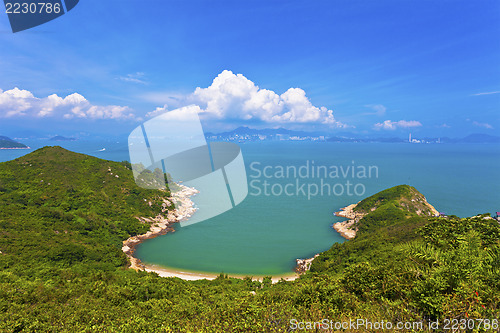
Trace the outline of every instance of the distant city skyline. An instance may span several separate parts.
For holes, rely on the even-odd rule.
[[[18,136],[35,135],[124,135],[144,121],[163,112],[199,112],[206,131],[217,132],[229,131],[241,126],[256,128],[279,128],[336,134],[346,131],[361,136],[418,137],[463,137],[474,132],[498,136],[500,125],[500,44],[495,42],[500,32],[500,2],[487,0],[479,2],[381,1],[345,1],[213,2],[194,1],[172,2],[107,2],[87,0],[61,18],[24,32],[11,33],[7,15],[0,15],[0,135]]]

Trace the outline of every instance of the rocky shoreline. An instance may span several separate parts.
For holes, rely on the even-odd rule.
[[[137,217],[142,222],[152,223],[151,224],[150,230],[145,234],[133,236],[124,241],[123,240],[122,250],[127,256],[131,263],[130,268],[137,270],[146,270],[147,267],[137,258],[133,256],[137,245],[146,240],[174,231],[172,224],[177,223],[190,217],[195,213],[196,209],[190,197],[200,192],[195,189],[182,185],[178,186],[182,188],[167,199],[164,199],[162,213],[167,213],[166,216],[160,214],[155,217]],[[168,210],[167,207],[170,207],[175,200],[176,209],[172,210]]]
[[[357,223],[367,214],[356,212],[354,210],[359,202],[356,204],[352,204],[340,209],[340,211],[334,213],[335,216],[343,217],[349,219],[346,221],[335,223],[332,226],[340,235],[348,240],[352,239],[355,237],[358,230]]]
[[[310,268],[314,259],[318,257],[320,255],[319,253],[314,256],[315,257],[304,259],[296,259],[296,266],[294,270],[298,275],[302,274],[310,270]]]
[[[339,212],[335,212],[333,215],[349,219],[346,221],[335,223],[332,226],[340,235],[348,240],[352,239],[356,236],[357,228],[357,224],[362,217],[366,215],[366,214],[355,212],[354,210],[357,204],[352,204],[346,207],[341,208]],[[296,265],[295,272],[300,275],[310,270],[313,260],[321,254],[317,253],[314,257],[305,259],[296,259]]]

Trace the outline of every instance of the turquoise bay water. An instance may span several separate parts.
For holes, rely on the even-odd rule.
[[[343,220],[332,215],[338,209],[391,186],[402,184],[409,184],[417,188],[439,211],[464,217],[480,213],[500,211],[500,193],[497,188],[500,177],[500,145],[474,145],[370,144],[331,143],[317,142],[258,142],[241,144],[250,184],[248,196],[245,201],[230,211],[208,220],[185,227],[176,226],[176,232],[145,241],[137,249],[136,255],[144,262],[184,270],[219,272],[248,275],[276,275],[291,272],[297,258],[305,258],[327,249],[335,242],[345,241],[331,227],[332,223]],[[358,171],[363,167],[378,171],[378,178],[374,171],[371,178],[359,178],[360,174],[342,176],[341,171],[338,178],[328,177],[322,181],[339,193],[344,188],[343,195],[327,194],[325,186],[323,195],[307,196],[307,185],[314,193],[314,186],[321,186],[321,178],[312,175],[312,164],[319,166],[345,168],[356,166]],[[120,161],[128,158],[126,144],[114,142],[77,142],[57,142],[63,147],[102,158]],[[302,178],[286,177],[282,178],[257,176],[267,166],[267,175],[278,166],[302,169]],[[28,151],[0,150],[0,160],[8,160],[22,155]],[[283,193],[277,196],[264,195],[263,181],[269,182],[268,193],[273,185],[275,195],[288,184],[289,196]],[[347,194],[346,181],[357,185],[358,194]],[[49,142],[27,142],[32,148],[54,143]],[[297,191],[297,181],[304,186],[305,192]],[[194,201],[201,211],[205,203],[197,201],[195,196]],[[307,176],[304,169],[308,162],[310,167]]]
[[[440,211],[461,216],[469,216],[474,214],[499,210],[500,196],[495,184],[500,180],[500,150],[498,146],[484,145],[425,145],[403,144],[362,144],[294,142],[261,142],[241,144],[250,182],[257,180],[261,184],[249,188],[250,193],[243,203],[232,210],[209,220],[186,227],[177,227],[175,233],[149,240],[138,247],[137,256],[147,263],[192,270],[260,275],[265,274],[280,274],[292,271],[296,258],[305,258],[327,249],[335,242],[345,241],[331,227],[332,223],[343,220],[332,215],[338,209],[384,189],[399,184],[409,184],[416,187]],[[346,167],[353,165],[378,168],[378,177],[363,179],[350,176],[325,180],[331,184],[344,184],[348,179],[353,184],[362,184],[366,192],[360,195],[318,195],[307,199],[307,194],[274,196],[252,195],[258,193],[256,187],[263,191],[262,183],[265,179],[270,184],[295,184],[296,178],[253,178],[259,174],[250,168],[262,170],[266,166],[301,166],[308,162],[315,165]],[[301,183],[320,185],[321,179],[311,177],[307,179],[300,179]],[[275,185],[275,193],[279,193],[279,186]],[[342,189],[337,185],[337,194]]]

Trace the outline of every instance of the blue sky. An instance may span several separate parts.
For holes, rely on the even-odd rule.
[[[349,132],[365,135],[407,136],[409,132],[419,135],[460,137],[472,133],[500,134],[500,1],[430,1],[423,0],[363,1],[193,1],[85,0],[67,14],[44,25],[16,34],[11,33],[6,14],[0,14],[0,135],[48,134],[97,133],[115,135],[127,134],[140,123],[157,114],[188,105],[197,107],[207,131],[222,131],[242,125],[253,127],[281,127],[334,133]]]

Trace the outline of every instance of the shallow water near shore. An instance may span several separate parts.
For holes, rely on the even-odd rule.
[[[344,220],[332,214],[339,209],[389,187],[401,184],[408,184],[417,188],[438,211],[465,217],[480,213],[500,211],[500,193],[497,188],[500,177],[500,145],[450,144],[364,144],[313,142],[256,142],[241,144],[250,184],[248,197],[235,208],[214,218],[185,227],[176,226],[176,232],[145,241],[137,247],[136,256],[145,263],[183,270],[218,273],[222,272],[239,275],[279,275],[291,272],[295,266],[295,259],[311,257],[316,253],[326,250],[335,242],[344,242],[343,238],[331,228],[332,223]],[[117,161],[128,159],[126,143],[95,141],[90,142],[76,141],[55,143],[71,150]],[[279,177],[279,166],[302,169],[302,176]],[[307,186],[311,184],[311,190],[321,189],[321,180],[337,193],[325,193],[307,196]],[[0,151],[0,161],[12,159],[30,152],[31,151]],[[374,166],[378,169],[378,177],[372,172],[371,177],[359,177],[360,168]],[[328,167],[328,176],[312,174],[312,165]],[[201,211],[210,203],[201,196],[192,198]],[[54,142],[31,141],[25,143],[34,149]],[[331,166],[338,167],[339,178],[331,177]],[[356,173],[341,174],[350,166],[355,167]],[[347,180],[351,183],[351,195],[347,194]],[[264,180],[269,184],[265,195]],[[356,183],[358,195],[353,192]],[[309,162],[309,172],[304,171]],[[288,191],[288,196],[284,191],[288,184]],[[297,190],[302,184],[304,191]]]

